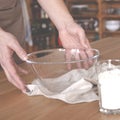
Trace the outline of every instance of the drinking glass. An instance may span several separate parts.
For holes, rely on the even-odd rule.
[[[107,114],[119,114],[120,112],[120,60],[118,59],[111,59],[107,60],[99,61],[97,66],[98,82],[98,88],[99,98],[99,102],[100,112]]]

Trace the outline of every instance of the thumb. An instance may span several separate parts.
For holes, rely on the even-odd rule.
[[[21,60],[26,61],[27,59],[27,55],[26,51],[21,47],[23,46],[20,46],[20,45],[17,40],[15,41],[14,42],[11,47],[11,48],[18,56]]]

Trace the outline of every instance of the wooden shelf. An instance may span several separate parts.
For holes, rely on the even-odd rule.
[[[120,19],[120,15],[103,15],[104,20],[105,18],[108,19]]]
[[[87,3],[96,2],[98,0],[64,0],[67,2],[69,3],[67,4],[75,2],[82,3]]]
[[[97,0],[66,0],[66,3],[70,12],[75,20],[77,21],[77,23],[81,25],[85,31],[88,38],[90,38],[90,41],[92,41],[91,39],[95,40],[97,38],[98,40],[98,37],[95,36],[98,36],[98,32],[95,31],[94,24],[96,23],[92,23],[98,20],[98,11],[99,13],[98,8],[98,4]],[[92,19],[93,21],[90,20]]]
[[[108,0],[110,1],[104,0],[100,0],[103,2],[107,4],[108,4],[108,3],[113,5],[116,4],[120,3],[120,0]]]
[[[105,26],[105,21],[108,20],[120,20],[120,14],[110,13],[111,14],[106,13],[106,11],[109,12],[109,11],[112,12],[109,10],[120,9],[120,0],[110,0],[112,1],[104,0],[66,0],[66,3],[70,12],[75,20],[77,19],[81,20],[79,19],[86,19],[90,20],[92,18],[96,20],[98,20],[98,26],[93,30],[89,30],[85,31],[88,36],[89,34],[95,36],[97,34],[99,35],[98,39],[104,38],[105,34],[108,35],[116,35],[116,36],[120,35],[120,31],[110,32],[111,31],[106,31]],[[73,6],[77,5],[80,6],[81,4],[81,8],[79,7],[81,9],[72,10],[72,6],[75,5]],[[82,5],[85,6],[85,5],[89,7],[83,7],[82,9]],[[88,9],[92,9],[95,11],[93,12]],[[96,29],[98,30],[95,30]],[[96,32],[97,31],[99,32]]]
[[[97,18],[97,14],[92,14],[84,13],[86,14],[83,13],[81,14],[77,15],[79,14],[75,14],[74,13],[73,18],[77,19],[82,18],[86,19],[85,18],[87,19],[88,18]]]
[[[89,34],[95,34],[99,32],[92,30],[85,30],[85,32],[87,32]]]
[[[120,30],[114,32],[110,31],[104,31],[104,34],[120,34]]]
[[[105,25],[105,21],[108,20],[120,20],[120,14],[119,14],[116,12],[117,10],[120,6],[120,0],[110,0],[112,1],[103,0],[101,4],[101,10],[103,7],[103,10],[101,12],[101,19],[102,17],[101,22],[101,27],[102,25],[101,30],[101,34],[102,32],[101,37],[108,36],[120,36],[120,30],[114,31],[115,32],[108,31],[106,30]]]

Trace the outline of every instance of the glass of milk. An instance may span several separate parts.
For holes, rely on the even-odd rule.
[[[120,114],[120,60],[116,59],[108,59],[110,60],[105,60],[98,62],[97,70],[98,74],[98,88],[99,98],[99,102],[100,112],[102,112],[108,114]]]

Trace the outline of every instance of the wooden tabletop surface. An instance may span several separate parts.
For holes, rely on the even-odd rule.
[[[71,105],[58,100],[53,99],[49,99],[43,96],[37,96],[29,97],[17,89],[11,84],[8,82],[2,70],[0,73],[0,120],[120,120],[120,115],[103,115],[105,114],[99,112],[99,110],[98,101],[87,103],[82,103]],[[100,50],[100,59],[119,58],[120,58],[120,38],[107,38],[105,39],[99,40],[92,43],[91,44],[93,48],[96,48]],[[30,70],[28,71],[31,72],[27,75],[22,75],[21,73],[21,76],[26,82],[27,83],[33,80],[35,76],[34,76]],[[22,65],[23,68],[28,69],[25,63],[24,65]]]

